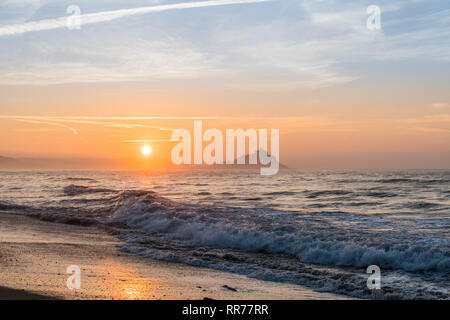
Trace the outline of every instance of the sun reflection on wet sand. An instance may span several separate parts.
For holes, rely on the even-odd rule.
[[[113,260],[106,260],[104,261],[108,275],[105,281],[105,287],[112,299],[129,300],[155,299],[159,296],[158,293],[159,289],[162,285],[162,280],[158,279],[144,278],[131,268],[123,265]]]

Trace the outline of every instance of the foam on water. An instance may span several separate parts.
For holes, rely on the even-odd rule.
[[[180,240],[193,245],[202,245],[251,251],[287,254],[298,257],[303,262],[328,265],[360,267],[376,264],[383,268],[411,271],[422,271],[431,270],[450,272],[450,256],[448,250],[449,240],[434,238],[433,242],[429,236],[419,240],[413,235],[400,235],[382,231],[383,238],[376,237],[381,233],[361,227],[358,233],[348,230],[344,234],[341,229],[330,226],[329,222],[330,214],[322,213],[299,216],[285,211],[282,222],[273,220],[274,214],[260,210],[253,211],[230,208],[225,210],[216,208],[193,208],[179,207],[175,204],[168,205],[151,195],[128,198],[115,213],[113,220],[124,223],[132,228],[151,233],[158,233],[169,239]],[[392,220],[375,217],[368,217],[338,213],[332,213],[333,219],[342,222],[346,221],[361,225],[366,224],[372,228],[392,228]],[[321,222],[318,218],[323,215],[328,217]],[[403,228],[396,219],[397,229]]]

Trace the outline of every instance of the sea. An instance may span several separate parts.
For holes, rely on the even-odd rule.
[[[120,250],[153,259],[221,270],[263,280],[307,286],[318,292],[330,292],[363,299],[450,299],[450,170],[378,171],[305,171],[285,170],[274,176],[261,176],[257,170],[200,170],[172,170],[163,172],[85,171],[0,171],[0,212],[24,215],[42,220],[104,229],[118,238]],[[380,269],[380,290],[367,285],[369,278],[368,267],[374,265]]]

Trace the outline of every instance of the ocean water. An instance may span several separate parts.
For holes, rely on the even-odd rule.
[[[140,172],[91,172],[71,171],[49,172],[0,172],[0,212],[22,214],[43,220],[102,228],[116,235],[122,241],[119,249],[151,258],[228,271],[260,279],[304,285],[318,291],[344,294],[352,297],[376,299],[450,299],[450,171],[358,172],[311,172],[287,171],[271,177],[260,176],[257,171],[199,171]],[[370,265],[378,265],[381,270],[381,290],[368,290],[366,283],[368,276],[365,269]]]

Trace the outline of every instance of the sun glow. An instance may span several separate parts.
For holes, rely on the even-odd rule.
[[[141,148],[141,153],[145,156],[147,156],[151,154],[152,150],[152,148],[148,145],[146,145]]]

